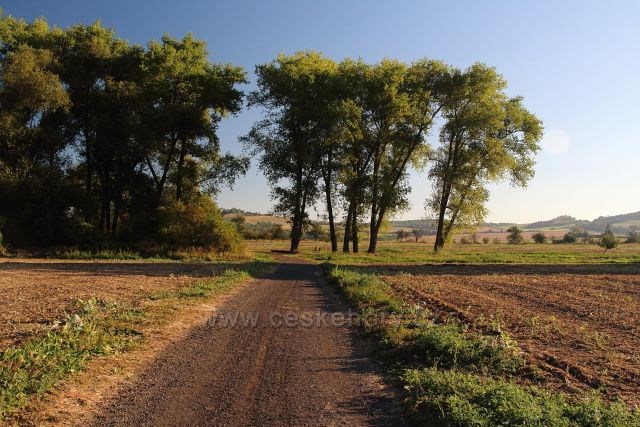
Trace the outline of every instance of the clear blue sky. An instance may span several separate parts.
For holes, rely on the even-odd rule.
[[[316,49],[335,59],[358,57],[374,62],[388,56],[409,62],[422,57],[441,59],[455,66],[465,67],[478,60],[494,66],[509,80],[509,94],[524,96],[527,107],[544,121],[546,132],[543,151],[537,157],[536,177],[526,190],[511,188],[507,185],[492,185],[489,220],[526,222],[567,213],[585,219],[640,210],[640,140],[636,126],[640,121],[640,1],[443,1],[287,0],[260,1],[164,0],[93,1],[85,0],[11,0],[0,2],[6,13],[29,20],[42,15],[52,24],[64,27],[76,23],[88,24],[98,19],[131,42],[142,43],[166,33],[178,37],[190,32],[207,41],[212,61],[242,65],[251,73],[255,64],[271,61],[279,52],[292,53],[297,50]],[[271,205],[266,182],[255,166],[231,191],[224,190],[217,200],[222,207],[236,207],[267,212]],[[237,140],[259,116],[256,112],[246,111],[224,123],[220,131],[224,149],[235,152],[242,150]],[[403,218],[424,218],[424,201],[430,187],[424,175],[412,173],[412,208]]]

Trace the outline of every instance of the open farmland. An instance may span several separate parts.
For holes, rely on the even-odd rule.
[[[62,318],[68,312],[74,312],[74,300],[95,298],[138,306],[152,294],[175,291],[191,285],[200,278],[213,276],[214,267],[210,264],[162,263],[97,262],[60,261],[25,259],[5,259],[0,262],[0,299],[2,307],[0,314],[0,351],[9,346],[18,344],[32,336],[40,334],[47,330],[51,323]]]
[[[425,306],[442,319],[452,317],[479,328],[505,330],[513,337],[535,365],[540,368],[550,387],[569,392],[598,388],[610,399],[620,398],[632,405],[640,405],[640,357],[637,352],[640,339],[640,266],[531,266],[443,266],[388,269],[379,273],[391,284],[395,295],[407,303]]]
[[[640,244],[624,244],[611,251],[604,252],[599,246],[588,244],[535,244],[531,243],[522,245],[494,244],[451,244],[442,252],[434,253],[432,244],[389,241],[380,241],[377,253],[372,254],[366,253],[366,246],[358,253],[345,254],[341,252],[330,253],[330,243],[322,241],[302,241],[299,256],[318,262],[328,262],[339,265],[376,265],[399,264],[403,265],[426,264],[448,264],[452,263],[475,264],[495,263],[500,264],[587,264],[615,263],[619,264],[640,262]],[[284,241],[272,240],[251,241],[250,248],[255,251],[281,250],[288,249],[288,243]]]

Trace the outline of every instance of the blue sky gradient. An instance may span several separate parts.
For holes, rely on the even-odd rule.
[[[51,24],[64,27],[77,23],[88,24],[100,19],[106,26],[113,27],[120,37],[143,44],[166,33],[179,38],[189,31],[208,42],[211,60],[243,66],[252,74],[255,64],[271,61],[279,52],[315,49],[337,60],[347,57],[359,57],[372,62],[388,57],[410,62],[423,57],[439,59],[463,68],[479,60],[496,67],[509,82],[508,93],[525,97],[525,105],[543,120],[546,131],[543,150],[537,157],[536,176],[525,191],[505,184],[492,185],[489,220],[526,222],[568,214],[584,219],[640,210],[640,142],[636,126],[640,120],[640,24],[640,2],[634,1],[458,1],[290,1],[196,1],[140,0],[97,2],[82,0],[0,0],[5,13],[30,20],[43,15]],[[224,190],[218,198],[220,206],[267,212],[271,205],[268,186],[255,166],[232,190]],[[246,111],[224,122],[219,132],[225,151],[240,152],[242,148],[237,141],[260,116],[257,111]],[[400,218],[424,218],[424,201],[431,187],[424,173],[411,174],[412,208]]]

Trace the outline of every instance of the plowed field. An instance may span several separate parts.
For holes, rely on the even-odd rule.
[[[452,316],[475,325],[503,329],[515,338],[534,364],[541,368],[553,387],[570,392],[592,388],[599,389],[612,399],[618,397],[632,405],[640,405],[640,273],[637,266],[616,267],[612,266],[595,267],[529,266],[521,268],[517,266],[464,266],[432,267],[422,266],[409,271],[414,274],[396,274],[392,269],[385,278],[405,301],[424,304],[441,317]]]

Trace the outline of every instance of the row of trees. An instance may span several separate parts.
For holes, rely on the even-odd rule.
[[[373,64],[351,59],[337,62],[311,50],[289,56],[281,55],[272,62],[257,66],[258,89],[249,95],[249,105],[264,108],[265,118],[255,124],[242,141],[256,154],[272,188],[276,212],[287,215],[292,225],[290,250],[297,250],[312,206],[322,199],[327,215],[333,252],[338,250],[336,214],[341,206],[344,213],[344,230],[343,251],[359,251],[358,223],[369,221],[369,252],[375,252],[381,227],[387,218],[407,208],[410,188],[407,181],[409,168],[428,168],[433,190],[427,206],[437,219],[435,250],[441,250],[455,227],[480,223],[486,215],[487,183],[508,177],[514,185],[524,186],[533,175],[534,158],[542,132],[541,121],[524,108],[520,97],[511,98],[505,94],[506,82],[493,68],[478,63],[462,71],[439,61],[425,59],[409,64],[389,59]],[[427,137],[432,133],[437,134],[437,143],[430,145]]]
[[[246,81],[245,72],[238,67],[210,63],[205,43],[188,35],[181,40],[165,36],[144,46],[130,44],[99,23],[87,26],[79,25],[63,29],[49,27],[43,19],[30,23],[8,16],[0,16],[0,218],[4,218],[5,239],[16,245],[43,245],[73,243],[95,239],[162,239],[163,234],[180,241],[180,225],[193,223],[192,231],[205,224],[223,227],[221,217],[210,197],[223,185],[232,183],[248,166],[248,159],[221,154],[216,130],[221,118],[241,111],[243,94],[237,87]],[[193,243],[201,243],[202,233],[193,231]]]

